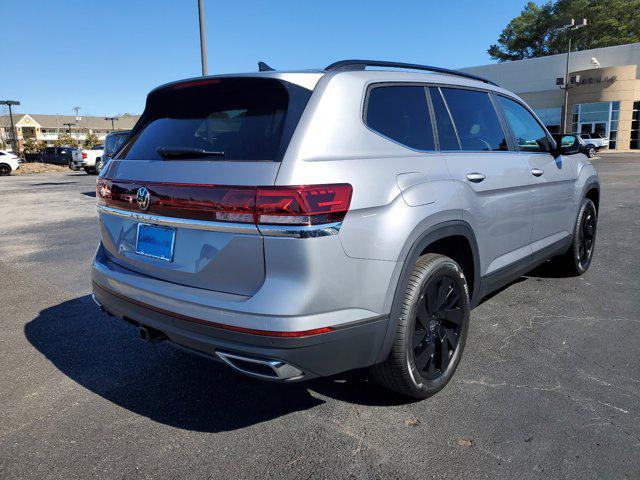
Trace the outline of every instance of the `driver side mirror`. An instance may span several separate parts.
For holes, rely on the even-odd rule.
[[[575,135],[564,135],[557,141],[556,150],[556,157],[560,155],[571,155],[576,154],[580,152],[580,143],[578,139]]]

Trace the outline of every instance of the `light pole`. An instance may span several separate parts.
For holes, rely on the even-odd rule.
[[[117,117],[105,117],[104,119],[107,121],[111,120],[112,130],[115,130],[114,123],[114,121],[118,121],[120,119]]]
[[[571,18],[569,23],[561,27],[560,30],[566,30],[568,38],[568,47],[566,61],[566,65],[564,81],[564,99],[563,114],[561,120],[561,133],[567,133],[567,132],[568,100],[569,74],[569,67],[572,41],[570,33],[572,31],[583,27],[587,25],[587,19],[583,18],[581,24],[576,24],[575,19]]]
[[[71,126],[77,125],[74,123],[63,123],[63,125],[68,127],[68,134],[71,139]]]
[[[200,36],[201,58],[202,72],[202,76],[206,76],[207,74],[206,43],[204,24],[203,0],[198,0],[199,24]]]
[[[0,105],[6,105],[9,109],[11,129],[11,139],[12,151],[15,152],[17,151],[16,144],[16,134],[12,114],[12,105],[20,105],[20,101],[10,100],[4,100],[0,101]]]

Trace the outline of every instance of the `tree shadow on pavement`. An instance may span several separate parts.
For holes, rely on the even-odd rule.
[[[227,367],[212,360],[177,349],[165,344],[148,344],[140,341],[136,331],[128,324],[99,312],[88,295],[45,309],[34,319],[25,325],[24,332],[28,341],[63,373],[85,388],[122,407],[161,423],[188,430],[214,432],[234,430],[273,419],[293,412],[311,409],[325,402],[310,392],[356,403],[369,404],[390,404],[407,403],[407,399],[394,397],[373,384],[363,374],[351,373],[333,378],[293,384],[280,384],[256,380],[237,374]]]

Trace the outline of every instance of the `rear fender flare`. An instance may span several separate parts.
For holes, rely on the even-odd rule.
[[[402,302],[406,287],[414,266],[424,249],[434,242],[450,236],[464,236],[468,241],[472,250],[474,265],[474,287],[471,302],[472,308],[476,306],[480,299],[481,286],[479,254],[476,238],[470,225],[462,220],[453,220],[435,225],[425,231],[411,244],[403,262],[400,275],[396,284],[388,323],[384,341],[375,363],[383,362],[387,358],[393,343],[398,322],[402,308]]]

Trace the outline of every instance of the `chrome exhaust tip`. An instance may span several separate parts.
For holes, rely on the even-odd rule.
[[[297,368],[280,360],[266,359],[262,359],[224,352],[216,351],[216,355],[225,363],[238,372],[251,376],[263,379],[268,379],[282,381],[296,379],[303,377],[304,373]]]

